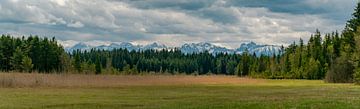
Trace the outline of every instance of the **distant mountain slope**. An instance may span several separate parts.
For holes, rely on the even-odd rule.
[[[217,46],[210,43],[206,43],[202,42],[203,43],[187,43],[181,46],[180,49],[183,53],[198,53],[207,51],[207,52],[215,54],[220,53],[235,53],[234,50],[230,49],[228,49],[224,47]]]
[[[238,54],[242,54],[243,52],[248,51],[248,53],[254,53],[258,56],[262,55],[261,54],[269,56],[275,54],[279,54],[281,49],[281,46],[273,45],[259,45],[253,42],[249,42],[251,43],[245,43],[241,44],[241,46],[240,47],[236,49],[236,51]]]
[[[280,46],[274,45],[260,45],[253,42],[246,43],[242,43],[239,48],[233,49],[229,49],[225,47],[217,46],[213,44],[205,42],[200,42],[202,43],[186,43],[179,47],[178,47],[182,52],[187,54],[204,52],[206,51],[213,54],[223,53],[234,54],[232,53],[240,54],[244,53],[246,51],[251,54],[255,53],[258,56],[262,55],[260,54],[266,55],[279,54]],[[68,52],[79,49],[83,51],[92,49],[93,48],[104,50],[110,50],[117,49],[121,48],[131,50],[147,50],[151,49],[155,50],[170,49],[174,49],[174,47],[167,47],[166,45],[158,43],[155,42],[147,45],[135,45],[131,43],[127,42],[120,42],[98,41],[79,42],[73,41],[59,41],[60,44],[64,46],[65,50]]]

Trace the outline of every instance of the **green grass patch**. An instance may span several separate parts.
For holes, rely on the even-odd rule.
[[[267,109],[289,108],[304,109],[312,108],[317,109],[340,108],[360,108],[360,87],[349,84],[328,84],[321,81],[297,80],[266,80],[266,83],[246,85],[229,84],[219,85],[181,85],[151,86],[124,86],[113,88],[29,88],[4,88],[0,89],[0,109],[27,109],[29,108],[40,109],[44,108],[49,109],[118,109],[141,109],[145,108],[154,109],[234,109],[250,108]]]

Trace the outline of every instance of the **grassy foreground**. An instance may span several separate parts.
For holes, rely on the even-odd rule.
[[[141,109],[145,108],[156,109],[160,108],[165,109],[214,109],[257,108],[261,109],[272,108],[312,108],[317,109],[321,108],[325,109],[334,108],[360,108],[360,87],[349,84],[327,84],[320,81],[298,80],[261,80],[221,76],[138,76],[130,76],[108,77],[100,76],[99,78],[95,76],[89,79],[96,79],[101,82],[105,82],[110,78],[116,78],[112,81],[119,84],[109,83],[114,85],[104,85],[104,86],[87,84],[63,86],[51,85],[41,85],[37,86],[31,85],[27,86],[25,85],[17,87],[8,87],[0,88],[0,109],[44,108],[49,109],[62,109],[66,108],[75,109],[101,109],[105,108],[116,109]],[[41,81],[46,82],[45,79],[36,79]],[[80,78],[78,77],[70,77],[64,76],[67,78]],[[45,75],[38,75],[37,78]],[[105,81],[100,79],[105,77]],[[117,81],[115,79],[124,79]]]

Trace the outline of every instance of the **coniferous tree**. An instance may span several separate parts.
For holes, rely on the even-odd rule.
[[[23,63],[22,65],[23,59],[25,56],[21,49],[19,48],[21,47],[17,47],[11,58],[10,63],[12,67],[14,70],[22,72],[23,70]]]
[[[24,71],[30,73],[32,72],[33,66],[34,66],[30,57],[26,56],[24,57],[23,57],[22,61],[21,65],[22,63],[23,69]]]
[[[81,64],[80,55],[78,54],[79,52],[75,54],[74,65],[75,68],[77,72],[82,72]]]
[[[341,41],[339,35],[339,34],[340,33],[336,32],[334,37],[333,40],[333,54],[334,52],[332,59],[333,59],[340,56]]]
[[[227,71],[226,74],[229,75],[234,75],[235,73],[235,71],[237,64],[235,61],[229,61],[228,63],[227,61],[226,70]]]
[[[95,73],[97,74],[101,74],[102,70],[100,69],[102,69],[101,65],[100,60],[101,59],[97,58],[95,63],[96,67],[96,69]]]
[[[352,15],[353,17],[348,21],[346,26],[345,31],[349,31],[353,32],[353,33],[357,31],[357,30],[360,25],[360,2],[358,2],[356,8],[354,9],[354,13]]]
[[[251,69],[249,69],[250,65],[249,67],[250,62],[249,55],[248,57],[248,53],[246,50],[246,52],[242,54],[241,61],[241,67],[240,76],[244,76],[249,74],[249,70]]]

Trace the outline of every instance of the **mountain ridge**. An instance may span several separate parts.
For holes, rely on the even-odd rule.
[[[64,48],[66,52],[71,52],[78,49],[82,51],[94,49],[109,50],[117,49],[121,48],[129,50],[137,50],[135,51],[141,50],[147,50],[151,49],[156,50],[168,49],[169,50],[177,48],[181,51],[186,54],[198,53],[207,51],[208,52],[212,54],[224,53],[233,54],[241,54],[247,51],[247,52],[251,54],[255,53],[257,56],[264,55],[270,56],[271,55],[280,53],[281,46],[276,45],[260,44],[256,44],[255,42],[251,42],[241,43],[239,47],[234,49],[232,49],[216,45],[208,42],[190,43],[185,43],[178,47],[169,47],[164,44],[163,44],[156,42],[144,45],[138,45],[128,42],[121,42],[99,41],[95,41],[79,42],[70,40],[68,41],[59,41],[60,45],[62,45]]]

